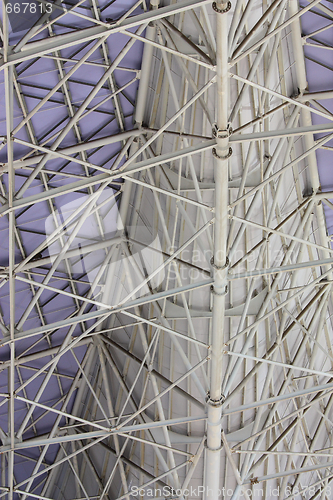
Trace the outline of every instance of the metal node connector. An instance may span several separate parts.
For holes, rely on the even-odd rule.
[[[231,147],[229,147],[228,153],[226,155],[222,156],[218,155],[216,151],[216,148],[213,148],[212,153],[213,155],[216,159],[225,160],[227,159],[232,155],[233,151]]]
[[[229,267],[229,261],[228,257],[226,257],[226,261],[224,265],[225,266],[219,266],[215,265],[214,261],[214,257],[212,257],[210,261],[211,264],[214,269],[218,270],[222,270],[228,267]]]
[[[216,2],[213,2],[212,7],[215,12],[223,14],[224,13],[228,12],[231,8],[231,2],[229,1],[228,0],[227,7],[223,9],[221,9],[218,7]]]
[[[222,139],[230,137],[230,136],[233,132],[233,130],[229,122],[227,129],[223,130],[218,128],[217,124],[215,123],[214,122],[212,129],[213,138],[214,137],[217,139]]]
[[[222,296],[227,295],[228,291],[228,287],[226,284],[224,291],[222,292],[218,292],[215,290],[213,284],[211,287],[211,292],[213,295]]]
[[[206,403],[211,406],[216,407],[221,407],[225,400],[225,398],[222,394],[219,399],[215,400],[210,398],[210,393],[208,390],[206,398]]]

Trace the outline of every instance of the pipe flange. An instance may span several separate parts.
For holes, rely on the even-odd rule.
[[[212,153],[215,158],[221,160],[225,160],[229,158],[232,155],[233,151],[231,147],[229,147],[228,153],[226,155],[222,156],[218,155],[216,151],[216,148],[213,148]]]
[[[233,132],[233,130],[230,123],[227,125],[227,129],[219,129],[216,123],[214,123],[212,129],[213,138],[214,137],[217,139],[221,139],[230,137],[230,136]]]
[[[224,445],[223,441],[221,445],[219,448],[215,448],[213,449],[208,447],[207,443],[205,444],[205,448],[211,452],[215,452],[220,453],[222,450],[224,446]]]
[[[207,436],[204,443],[204,447],[208,450],[212,452],[221,452],[222,448],[223,450],[224,444],[223,442],[222,442],[220,447],[216,449],[212,449],[208,447],[207,438]],[[209,426],[209,423],[208,424]]]
[[[226,261],[224,265],[225,266],[219,266],[215,265],[214,260],[214,256],[213,256],[210,261],[211,264],[213,268],[219,271],[224,269],[228,267],[229,267],[229,261],[228,257],[226,257]]]
[[[215,2],[213,2],[212,7],[215,12],[223,14],[224,13],[228,12],[231,8],[231,3],[232,2],[228,1],[227,6],[225,9],[221,9],[217,7],[217,3]]]
[[[222,292],[218,292],[215,290],[213,284],[211,287],[211,293],[214,295],[219,296],[223,296],[227,295],[228,291],[228,285],[225,285],[225,290]]]
[[[205,400],[207,404],[214,407],[218,407],[223,406],[221,405],[225,402],[225,398],[222,394],[219,399],[215,400],[210,398],[210,392],[208,391],[207,393],[206,400]]]

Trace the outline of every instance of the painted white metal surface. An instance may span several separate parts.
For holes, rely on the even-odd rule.
[[[0,499],[44,499],[221,498],[331,499],[332,467],[332,312],[331,291],[333,253],[325,222],[324,205],[332,210],[331,193],[321,192],[316,152],[332,148],[332,88],[308,89],[304,52],[312,37],[302,35],[301,16],[319,15],[327,25],[316,27],[313,37],[329,29],[330,2],[316,0],[300,6],[296,0],[175,1],[108,1],[51,2],[60,8],[23,32],[15,32],[9,0],[3,4],[2,17],[0,156],[1,166],[0,189],[0,305],[1,361],[0,408],[1,472]]]

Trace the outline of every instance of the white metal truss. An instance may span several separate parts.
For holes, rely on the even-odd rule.
[[[18,32],[14,30],[13,8],[22,9],[25,3],[4,1],[2,7],[0,159],[0,378],[1,499],[97,500],[130,498],[231,499],[265,498],[327,500],[332,498],[333,456],[332,248],[323,210],[333,210],[333,193],[320,190],[316,150],[333,151],[332,87],[309,92],[303,47],[315,45],[317,51],[332,51],[319,37],[333,25],[329,1],[313,0],[299,6],[298,0],[190,0],[170,1],[156,0],[36,0],[42,18]],[[310,34],[302,34],[301,19],[311,12],[324,23]],[[318,56],[317,65],[330,67]]]

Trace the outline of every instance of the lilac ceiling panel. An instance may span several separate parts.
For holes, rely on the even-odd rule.
[[[101,181],[79,188],[75,186],[78,181],[99,175],[111,169],[125,143],[121,141],[62,152],[64,148],[71,148],[88,141],[108,137],[133,128],[136,97],[143,44],[137,40],[122,58],[119,68],[106,78],[105,73],[131,38],[122,34],[110,36],[105,44],[92,51],[86,62],[68,77],[69,73],[95,44],[97,40],[81,43],[18,63],[14,70],[13,118],[14,136],[15,199],[18,205],[15,211],[15,266],[19,266],[15,286],[16,355],[21,359],[15,369],[15,388],[20,396],[65,412],[71,410],[76,393],[73,381],[87,350],[88,342],[75,344],[75,339],[94,323],[90,320],[64,328],[59,323],[81,310],[83,314],[99,310],[93,301],[101,299],[98,286],[88,302],[83,300],[107,255],[106,246],[81,254],[80,249],[87,245],[99,244],[115,235],[117,215],[117,200],[115,196],[120,186],[111,183],[96,203],[100,206],[85,222],[73,243],[69,239],[88,203],[87,199],[101,186]],[[7,279],[9,260],[9,220],[6,208],[9,185],[7,147],[4,141],[0,150],[0,162],[2,166],[0,199],[3,215],[0,219],[0,335],[6,342],[9,338],[10,306],[10,293]],[[20,400],[15,400],[15,431],[21,430],[23,440],[49,434],[57,418],[62,426],[69,421],[56,413]],[[33,36],[28,43],[98,25],[92,4],[86,1],[76,10],[81,16],[68,14]],[[14,469],[15,481],[25,487],[29,477],[36,473],[36,462],[39,456],[39,448],[31,447],[15,453]],[[131,0],[102,1],[98,2],[101,21],[117,20],[136,2]],[[58,454],[59,444],[48,448],[30,490],[38,495],[42,493],[45,467],[52,464]],[[6,119],[4,72],[0,73],[0,136],[6,136]],[[8,408],[4,403],[0,408],[0,426],[4,432],[8,433]],[[0,358],[3,367],[9,366],[10,350],[6,343],[1,349]],[[15,46],[29,30],[9,34],[9,44]],[[55,264],[57,258],[66,244],[73,255]],[[1,390],[8,390],[7,369],[1,372]],[[74,345],[57,358],[57,352],[70,342]],[[144,2],[130,14],[142,14]],[[56,196],[48,197],[48,191],[61,190]],[[53,20],[63,11],[55,12],[50,16]],[[81,206],[83,207],[76,217],[72,213]],[[46,154],[51,148],[61,154]],[[118,165],[122,165],[126,158],[119,158]],[[42,369],[45,364],[49,366],[48,373]],[[30,119],[21,123],[28,113]],[[57,359],[56,371],[51,370]],[[60,79],[67,79],[63,84],[59,84]],[[72,119],[79,112],[79,119]],[[73,217],[69,223],[64,220]],[[8,442],[3,438],[3,446]],[[43,282],[47,288],[41,288]]]

